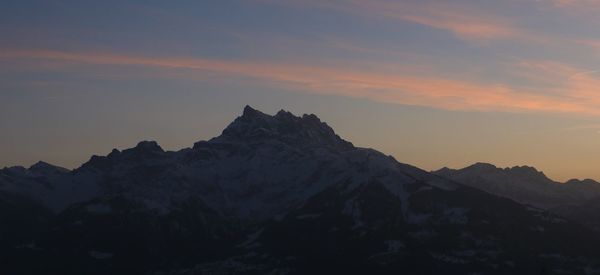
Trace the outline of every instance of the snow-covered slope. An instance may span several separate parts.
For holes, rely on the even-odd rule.
[[[0,258],[6,259],[8,273],[57,273],[73,272],[79,274],[217,274],[349,273],[396,273],[403,271],[413,274],[466,274],[470,273],[529,274],[543,268],[558,268],[577,273],[592,271],[599,266],[598,238],[583,228],[539,209],[526,206],[492,195],[405,164],[372,149],[358,148],[336,135],[333,129],[313,115],[295,116],[283,110],[272,116],[248,107],[217,137],[175,152],[165,151],[155,142],[145,140],[133,148],[121,151],[114,150],[106,156],[95,156],[73,172],[44,165],[28,168],[6,168],[0,174],[2,190],[18,197],[0,196],[0,202],[24,213],[36,213],[40,218],[18,222],[29,229],[37,220],[39,230],[0,240]],[[49,216],[28,200],[45,205],[58,214]],[[35,261],[36,265],[19,264]]]
[[[406,196],[405,185],[419,181],[429,185],[449,189],[456,188],[454,184],[416,168],[398,163],[391,157],[370,149],[358,148],[337,136],[331,128],[313,115],[295,116],[288,112],[280,111],[274,116],[267,115],[247,106],[242,115],[229,125],[221,135],[208,141],[196,142],[193,147],[174,152],[165,152],[155,141],[141,141],[136,147],[122,151],[114,150],[106,156],[95,156],[81,167],[72,172],[56,169],[56,173],[45,175],[37,172],[36,168],[6,168],[7,171],[19,170],[22,182],[14,181],[12,186],[23,188],[35,187],[35,191],[21,190],[56,210],[56,205],[46,199],[58,196],[58,188],[73,190],[80,185],[95,191],[97,196],[109,197],[122,196],[144,203],[149,208],[164,213],[176,202],[192,197],[198,197],[209,206],[222,214],[251,219],[262,219],[284,213],[289,209],[300,205],[312,196],[330,187],[344,182],[351,189],[370,179],[378,178],[393,192],[402,198]],[[73,198],[57,198],[62,201],[70,202],[90,200],[90,195],[80,196],[72,191]]]

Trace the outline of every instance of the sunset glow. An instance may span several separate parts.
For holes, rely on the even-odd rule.
[[[249,104],[274,112],[282,108],[315,113],[361,146],[385,149],[399,160],[432,170],[447,165],[461,167],[480,160],[504,166],[531,164],[557,179],[600,178],[600,66],[599,5],[596,1],[574,0],[447,1],[398,1],[378,0],[300,1],[250,0],[246,1],[190,1],[172,5],[116,2],[120,9],[100,1],[91,7],[74,1],[2,3],[0,33],[0,133],[0,166],[28,165],[42,158],[71,168],[83,162],[87,155],[106,153],[116,144],[126,147],[150,135],[170,149],[191,146],[194,141],[220,133],[221,122],[236,116],[241,105]],[[442,141],[451,144],[441,149]]]

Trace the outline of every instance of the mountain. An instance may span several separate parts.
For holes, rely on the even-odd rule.
[[[559,183],[548,178],[544,173],[539,171],[532,167],[524,166],[517,166],[510,168],[499,168],[491,164],[483,163],[478,163],[468,167],[456,170],[447,168],[443,168],[433,173],[496,195],[509,198],[522,203],[527,204],[546,209],[552,209],[557,207],[572,206],[580,205],[589,200],[600,196],[600,183],[588,179],[583,181],[573,179],[564,183]]]
[[[55,212],[59,212],[74,202],[91,199],[98,193],[97,187],[87,183],[91,180],[82,175],[78,175],[74,176],[68,169],[51,165],[40,161],[27,169],[19,166],[6,168],[0,170],[0,192],[22,195],[27,197],[43,205],[47,208]]]
[[[550,179],[541,172],[532,167],[520,166],[509,168],[499,168],[491,164],[483,163],[479,163],[457,170],[447,168],[443,168],[432,173],[499,196],[509,198],[518,202],[548,210],[562,217],[576,221],[600,232],[600,217],[597,213],[600,208],[600,183],[590,179],[582,180],[573,179],[563,183],[557,182]]]
[[[272,116],[246,106],[241,116],[237,118],[217,137],[178,151],[165,151],[156,142],[143,141],[133,148],[93,157],[80,167],[71,171],[45,164],[25,168],[17,167],[0,169],[0,223],[11,225],[0,230],[0,274],[305,274],[309,273],[392,274],[588,274],[600,273],[600,238],[596,233],[541,209],[517,203],[399,162],[392,157],[371,149],[357,147],[336,135],[333,129],[314,115],[296,116],[283,110]]]

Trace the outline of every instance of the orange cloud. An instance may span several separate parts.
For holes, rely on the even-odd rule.
[[[400,75],[392,73],[365,71],[358,69],[288,64],[230,61],[196,58],[151,57],[93,53],[74,53],[55,51],[4,51],[0,52],[0,60],[33,60],[104,65],[117,65],[138,66],[168,69],[187,69],[198,73],[209,72],[235,77],[249,77],[281,87],[321,94],[327,94],[363,98],[383,102],[422,106],[452,110],[467,110],[521,112],[551,112],[596,115],[600,115],[600,79],[596,79],[593,75],[575,74],[582,71],[552,63],[522,62],[519,66],[524,69],[554,78],[559,75],[565,79],[560,91],[552,94],[534,93],[504,85],[483,84],[431,76]]]
[[[519,64],[521,67],[526,69],[527,74],[537,81],[544,79],[553,88],[549,88],[545,91],[558,96],[563,100],[577,107],[578,112],[598,115],[600,108],[600,70],[587,70],[574,67],[564,63],[547,61],[526,61]]]

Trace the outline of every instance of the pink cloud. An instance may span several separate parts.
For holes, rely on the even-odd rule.
[[[558,95],[564,102],[568,102],[572,105],[577,106],[577,112],[598,115],[600,108],[600,70],[581,69],[564,63],[543,60],[541,61],[525,61],[518,64],[528,73],[526,75],[537,81],[544,80],[553,87],[545,89],[547,94]]]
[[[560,63],[544,62],[521,62],[516,66],[530,74],[557,80],[557,90],[550,93],[534,92],[507,85],[479,83],[433,76],[398,74],[386,72],[376,72],[346,67],[310,66],[290,63],[282,64],[278,63],[231,61],[197,58],[163,57],[152,57],[97,53],[75,53],[43,50],[27,51],[13,51],[5,50],[0,53],[0,60],[25,61],[39,60],[43,62],[53,61],[60,63],[80,64],[136,66],[165,69],[168,76],[171,69],[186,69],[201,76],[208,72],[229,77],[249,77],[277,87],[319,94],[326,94],[362,98],[382,102],[422,106],[452,110],[523,112],[547,112],[594,115],[600,115],[600,80],[594,75],[577,73],[585,72]],[[195,74],[186,74],[193,79]]]

